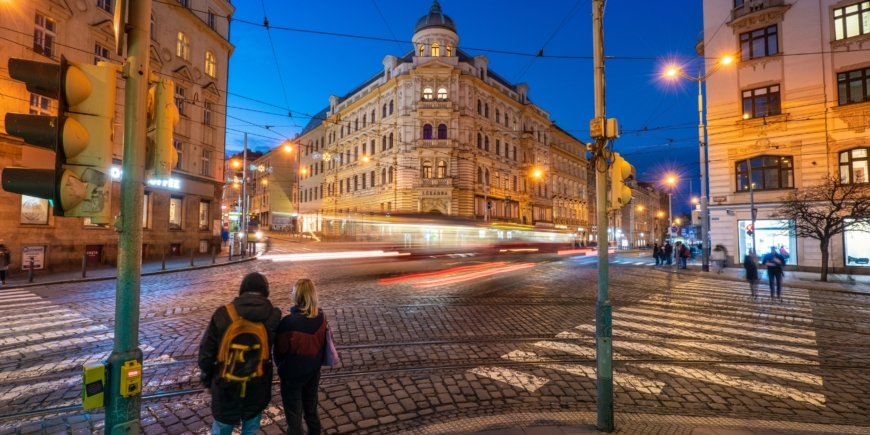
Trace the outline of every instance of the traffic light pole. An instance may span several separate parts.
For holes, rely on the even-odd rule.
[[[247,179],[246,175],[247,173],[247,133],[244,133],[243,167],[242,180],[242,197],[240,203],[240,208],[242,211],[240,218],[241,230],[240,250],[242,259],[246,258],[248,240],[247,231],[247,197],[246,193]]]
[[[709,243],[709,231],[706,176],[706,154],[705,127],[703,115],[703,103],[701,65],[699,62],[698,69],[698,100],[699,122],[700,172],[701,191],[700,202],[701,208],[700,212],[701,216],[702,260],[702,271],[709,271],[709,254],[710,250]]]
[[[598,137],[596,141],[594,160],[596,179],[596,197],[598,237],[598,298],[596,305],[597,408],[598,414],[597,429],[608,433],[614,431],[613,398],[612,340],[612,307],[609,298],[609,272],[608,268],[609,254],[607,204],[607,172],[606,137]],[[595,117],[599,119],[605,118],[605,82],[603,28],[603,0],[592,0],[593,14],[594,91],[595,101]]]
[[[135,361],[141,366],[143,355],[138,346],[142,241],[142,220],[145,176],[147,116],[146,109],[150,73],[149,54],[151,0],[129,0],[129,11],[127,29],[128,44],[127,49],[128,58],[125,67],[125,79],[124,136],[122,166],[120,213],[116,226],[119,233],[119,247],[116,294],[114,348],[108,360],[109,370],[107,384],[106,435],[124,434],[131,435],[138,434],[141,403],[141,383],[138,391],[122,390],[122,377],[132,375],[122,367],[128,362]]]

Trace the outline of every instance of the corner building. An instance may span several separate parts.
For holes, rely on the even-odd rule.
[[[156,75],[175,81],[175,101],[181,115],[172,139],[180,157],[168,183],[146,183],[142,251],[145,258],[160,258],[164,249],[170,255],[189,255],[190,248],[203,253],[214,247],[220,250],[220,229],[225,129],[225,114],[228,62],[234,48],[229,41],[229,20],[235,9],[228,0],[153,1],[150,28],[150,68]],[[115,54],[112,22],[115,0],[81,0],[68,2],[49,0],[15,0],[0,3],[0,12],[5,18],[0,25],[0,36],[3,40],[0,56],[0,121],[10,112],[51,116],[57,114],[57,101],[27,92],[24,83],[10,78],[7,63],[13,57],[42,62],[58,62],[62,54],[70,61],[95,64],[98,60],[122,65],[126,57]],[[37,252],[42,262],[35,269],[57,270],[81,267],[82,255],[87,254],[88,262],[115,264],[118,246],[118,235],[113,228],[92,226],[83,218],[55,217],[48,201],[0,190],[0,235],[12,252],[10,272],[21,271],[25,252]],[[4,124],[0,130],[0,168],[14,166],[53,169],[55,156],[49,151],[25,145],[19,138],[7,135]],[[124,111],[124,80],[119,75],[113,133],[112,204],[113,217],[119,214]]]
[[[438,214],[483,219],[486,212],[490,219],[547,227],[562,227],[574,233],[587,224],[585,145],[565,131],[557,130],[548,113],[530,101],[527,84],[512,84],[490,69],[486,55],[471,57],[458,47],[460,40],[454,21],[442,12],[436,0],[428,13],[417,21],[412,40],[416,48],[401,57],[386,55],[381,70],[346,95],[329,97],[329,105],[314,117],[297,139],[301,149],[298,192],[294,198],[301,231],[322,231],[328,234],[348,234],[340,219],[358,214],[400,212]]]

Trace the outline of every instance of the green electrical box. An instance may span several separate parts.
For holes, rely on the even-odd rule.
[[[103,407],[105,406],[106,368],[105,362],[100,361],[86,363],[83,367],[83,380],[82,399],[83,409],[88,410]]]

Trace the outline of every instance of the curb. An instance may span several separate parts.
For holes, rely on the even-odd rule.
[[[69,284],[100,281],[113,280],[117,279],[117,276],[109,276],[105,277],[83,278],[69,280],[55,281],[49,281],[36,283],[12,284],[2,287],[3,290],[10,289],[35,287],[40,286],[52,285]],[[221,263],[175,269],[160,270],[151,272],[141,273],[141,276],[149,276],[205,269],[233,265],[257,260],[258,256]]]

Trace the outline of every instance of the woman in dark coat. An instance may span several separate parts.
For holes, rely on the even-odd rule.
[[[749,250],[748,254],[744,257],[743,264],[745,269],[746,275],[746,280],[750,283],[751,294],[753,298],[757,297],[756,289],[757,290],[758,275],[757,260],[754,250]]]

